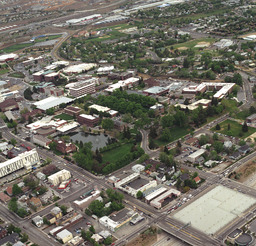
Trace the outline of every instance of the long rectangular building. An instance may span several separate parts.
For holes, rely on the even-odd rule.
[[[160,196],[150,202],[150,205],[158,209],[160,209],[162,206],[163,202],[167,199],[172,197],[173,196],[177,197],[181,195],[180,191],[174,189],[170,189],[170,190],[164,193]]]
[[[158,189],[153,192],[145,197],[146,202],[148,202],[148,203],[165,192],[166,190],[167,192],[167,188],[163,187],[162,187]]]
[[[85,95],[92,94],[96,92],[95,88],[95,84],[94,79],[90,79],[85,81],[76,83],[76,84],[69,89],[70,93],[71,96],[75,97],[79,97]]]
[[[34,150],[27,151],[20,154],[16,157],[1,163],[0,168],[0,178],[10,174],[20,169],[25,168],[26,170],[30,170],[32,167],[34,165],[40,162],[39,156],[35,148]]]

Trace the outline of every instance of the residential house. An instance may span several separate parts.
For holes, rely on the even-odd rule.
[[[231,155],[228,157],[231,159],[236,160],[240,158],[241,156],[239,152],[237,151],[235,152]]]
[[[198,176],[193,179],[196,183],[197,184],[201,182],[201,180],[199,176]]]
[[[55,216],[50,213],[46,215],[45,214],[45,218],[51,223],[49,224],[53,224],[57,221],[56,220]]]
[[[43,219],[42,217],[38,215],[39,216],[34,217],[32,220],[33,223],[38,227],[40,227],[44,224]]]
[[[245,146],[241,146],[238,150],[240,154],[245,154],[249,153],[251,149],[248,145],[243,145]]]
[[[38,208],[40,208],[42,205],[41,200],[37,197],[32,197],[30,200],[30,204],[35,207]]]
[[[56,206],[57,207],[55,207],[51,210],[51,214],[55,216],[56,219],[58,219],[62,217],[62,212],[60,208]]]
[[[6,192],[8,196],[12,196],[13,195],[12,190],[12,186],[8,186],[6,190]]]

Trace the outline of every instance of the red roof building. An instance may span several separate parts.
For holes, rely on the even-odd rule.
[[[59,141],[54,141],[57,143],[56,150],[60,151],[61,153],[66,154],[73,152],[77,151],[76,150],[76,146],[74,144],[70,143],[66,143],[62,140],[57,140]]]
[[[18,104],[15,100],[10,98],[11,99],[7,99],[1,103],[0,104],[0,111],[3,112],[15,110],[18,110],[19,108]]]
[[[198,176],[193,179],[196,183],[196,184],[200,183],[201,180],[199,176]]]

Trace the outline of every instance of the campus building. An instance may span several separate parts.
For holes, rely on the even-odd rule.
[[[34,165],[40,162],[39,156],[35,148],[34,150],[27,151],[23,153],[22,153],[15,157],[0,164],[0,178],[10,174],[20,169],[25,168],[26,170],[30,170],[32,167]]]

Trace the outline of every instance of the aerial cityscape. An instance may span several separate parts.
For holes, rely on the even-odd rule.
[[[108,0],[0,0],[0,245],[28,246],[105,246],[187,246],[256,245],[256,0],[148,0],[144,1]]]

